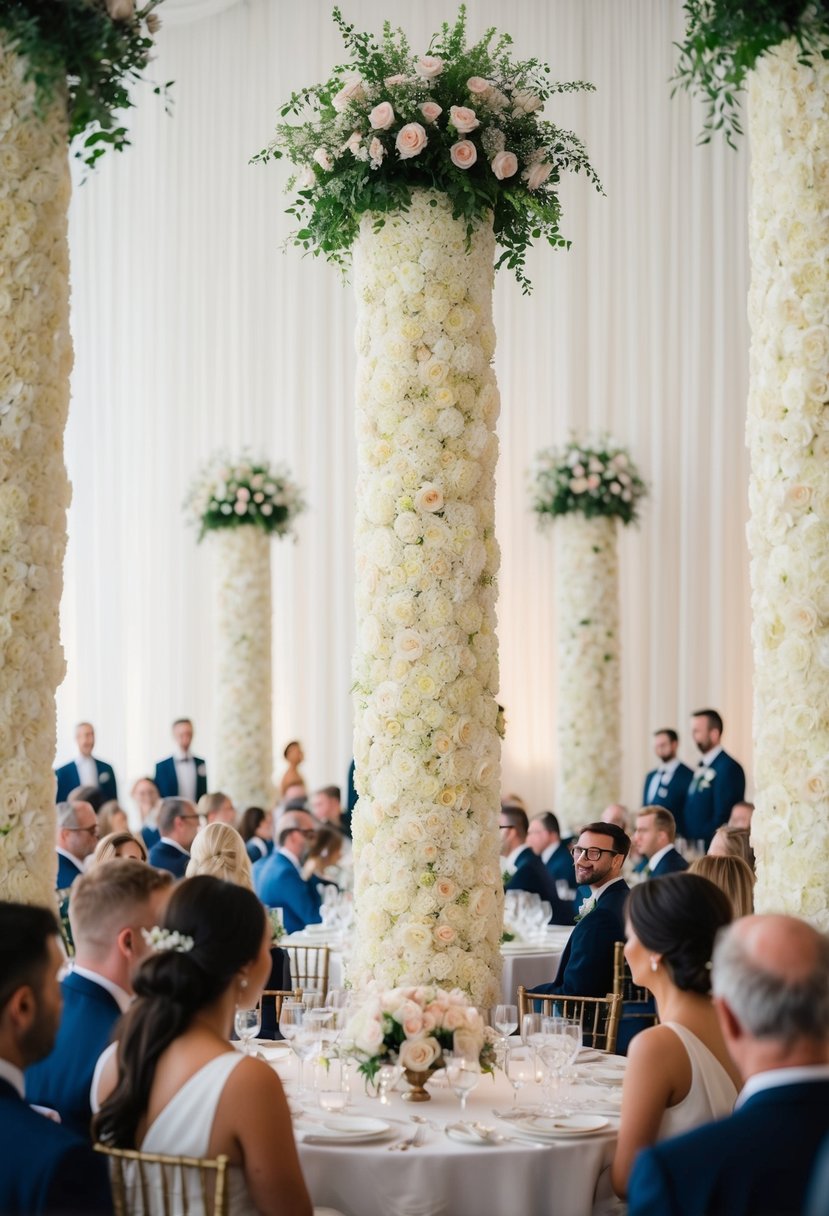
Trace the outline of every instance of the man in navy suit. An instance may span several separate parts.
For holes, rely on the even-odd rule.
[[[269,856],[257,862],[253,867],[254,885],[260,899],[269,908],[282,907],[285,930],[289,933],[298,932],[307,925],[321,922],[321,898],[316,884],[302,876],[302,863],[316,834],[312,816],[306,811],[287,811],[278,822],[278,848]]]
[[[78,1216],[82,1213],[112,1213],[112,1204],[105,1160],[93,1152],[87,1140],[33,1109],[24,1100],[24,1070],[50,1051],[57,1035],[61,1014],[61,992],[58,976],[64,960],[54,916],[45,908],[0,902],[0,1144],[0,1212],[30,1216]]]
[[[739,918],[720,936],[714,953],[712,978],[714,997],[726,1045],[745,1082],[731,1116],[647,1149],[637,1157],[628,1188],[629,1216],[799,1216],[822,1141],[829,1130],[829,1065],[826,1058],[829,1033],[829,938],[795,918],[773,915]]]
[[[195,803],[207,792],[207,773],[205,760],[190,753],[194,730],[192,720],[185,718],[175,720],[172,727],[172,733],[176,743],[176,747],[172,755],[157,762],[154,779],[161,798],[180,797]]]
[[[523,808],[505,803],[501,808],[499,826],[501,837],[502,868],[509,876],[505,884],[505,890],[526,891],[539,896],[541,900],[550,903],[552,909],[550,923],[563,924],[572,924],[572,907],[567,905],[559,898],[555,881],[540,858],[529,845],[527,840],[529,824],[527,815]]]
[[[101,801],[117,800],[117,785],[114,771],[111,765],[93,756],[95,740],[94,728],[90,723],[82,722],[77,725],[75,735],[78,748],[78,753],[75,759],[55,771],[57,782],[56,802],[66,801],[70,793],[80,786],[99,787],[101,794]]]
[[[574,864],[569,850],[562,840],[559,822],[555,814],[546,810],[530,819],[527,836],[527,842],[533,850],[541,859],[550,874],[556,882],[564,882],[575,896],[576,882]]]
[[[654,732],[654,752],[659,762],[658,766],[647,773],[644,783],[642,806],[663,806],[673,814],[679,835],[684,835],[683,824],[684,809],[687,793],[693,774],[691,769],[679,760],[677,755],[679,740],[677,732],[671,728],[663,728]]]
[[[64,1124],[89,1139],[91,1114],[90,1091],[97,1059],[109,1042],[115,1023],[131,1002],[133,971],[150,949],[141,933],[160,923],[173,885],[168,874],[131,859],[117,859],[97,866],[73,885],[68,911],[76,951],[73,967],[62,982],[63,1018],[52,1050],[26,1071],[25,1083],[27,1100],[57,1110]]]
[[[676,824],[670,811],[660,806],[644,806],[637,814],[636,826],[633,836],[633,842],[638,851],[647,861],[644,871],[645,878],[656,878],[671,873],[681,872],[688,868],[688,863],[675,848]]]
[[[625,939],[624,908],[629,889],[621,875],[622,868],[630,847],[630,840],[626,832],[615,824],[599,822],[588,825],[581,831],[573,852],[577,882],[588,886],[592,893],[582,906],[576,924],[564,950],[554,982],[538,986],[531,991],[542,993],[559,993],[563,995],[604,996],[613,989],[614,942]]]
[[[57,828],[56,835],[57,871],[56,890],[67,890],[84,872],[84,862],[94,852],[98,839],[98,825],[94,810],[88,803],[80,801],[73,803],[63,802],[57,805]]]
[[[743,800],[745,792],[745,774],[740,764],[724,751],[721,744],[724,723],[719,713],[712,709],[703,709],[692,714],[692,737],[702,755],[689,787],[684,810],[684,837],[692,841],[703,841],[706,851],[717,828],[728,821],[733,806]]]
[[[200,827],[200,817],[194,804],[182,798],[170,797],[162,800],[159,807],[157,820],[161,838],[150,848],[148,860],[151,866],[168,871],[176,878],[184,878],[190,857],[190,848]]]

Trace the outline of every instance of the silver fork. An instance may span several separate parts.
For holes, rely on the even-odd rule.
[[[424,1129],[423,1125],[418,1125],[412,1135],[394,1143],[389,1146],[389,1151],[399,1151],[403,1152],[407,1151],[411,1148],[416,1148],[421,1146],[423,1141]]]

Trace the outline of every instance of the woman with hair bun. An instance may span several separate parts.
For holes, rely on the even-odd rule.
[[[634,1159],[641,1149],[731,1113],[741,1081],[738,1071],[727,1053],[710,993],[711,960],[716,934],[732,920],[731,902],[712,882],[696,874],[679,873],[644,882],[632,890],[626,904],[626,956],[635,984],[647,987],[654,996],[661,1023],[636,1035],[630,1045],[622,1097],[621,1120],[611,1175],[613,1191],[624,1199]]]
[[[240,1216],[311,1216],[311,1207],[295,1146],[288,1107],[280,1080],[266,1062],[234,1051],[229,1042],[235,1009],[255,1006],[271,968],[271,933],[264,909],[253,892],[209,875],[182,880],[170,898],[162,928],[153,931],[153,952],[142,962],[134,981],[136,998],[121,1022],[117,1044],[100,1068],[97,1096],[101,1106],[93,1121],[94,1137],[116,1147],[196,1157],[228,1156],[231,1162],[228,1210]],[[204,1216],[197,1186],[186,1209],[194,1216]],[[130,1196],[132,1212],[144,1211],[139,1193]],[[175,1210],[186,1210],[183,1195],[174,1202]],[[146,1216],[162,1207],[151,1199]]]

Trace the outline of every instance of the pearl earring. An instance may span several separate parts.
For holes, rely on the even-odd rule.
[[[240,987],[242,991],[246,990],[248,986],[248,982],[247,978],[243,977],[240,980]]]
[[[658,969],[658,963],[655,958],[651,958],[650,963],[650,968],[651,972],[656,972]]]

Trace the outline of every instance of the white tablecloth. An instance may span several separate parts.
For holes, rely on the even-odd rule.
[[[601,1170],[611,1162],[615,1146],[617,1119],[611,1119],[608,1130],[539,1147],[522,1143],[467,1145],[451,1140],[443,1131],[428,1129],[423,1146],[404,1152],[388,1150],[389,1141],[362,1145],[334,1146],[300,1143],[298,1147],[305,1178],[314,1203],[339,1209],[346,1216],[590,1216],[595,1188]],[[438,1084],[440,1073],[429,1085],[432,1101],[410,1105],[394,1092],[387,1107],[364,1095],[361,1076],[356,1078],[353,1112],[391,1121],[398,1139],[415,1132],[409,1116],[416,1113],[442,1126],[460,1119],[460,1103],[446,1087]],[[499,1070],[493,1078],[485,1075],[468,1100],[466,1118],[497,1127],[508,1136],[511,1126],[494,1118],[493,1109],[503,1110],[512,1104],[512,1088]],[[520,1102],[540,1100],[539,1088],[532,1085],[521,1090]],[[276,1066],[290,1087],[295,1074],[292,1061]],[[599,1095],[603,1092],[593,1087],[574,1086],[572,1096]]]

